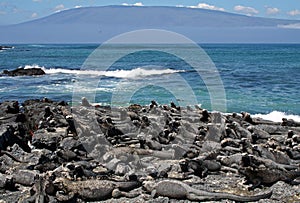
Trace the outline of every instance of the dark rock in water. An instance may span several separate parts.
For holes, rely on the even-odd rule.
[[[16,69],[11,71],[7,70],[4,70],[3,73],[4,75],[11,76],[30,76],[43,75],[47,74],[40,68],[32,68],[28,69],[22,68],[18,68]]]
[[[14,48],[11,46],[0,46],[0,50],[10,49]]]

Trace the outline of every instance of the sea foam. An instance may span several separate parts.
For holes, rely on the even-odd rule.
[[[264,120],[274,121],[272,122],[282,122],[282,118],[293,119],[295,121],[300,122],[300,116],[298,115],[286,114],[288,113],[277,111],[273,111],[267,114],[257,114],[253,115],[253,117],[265,119]]]
[[[46,74],[66,74],[81,75],[102,76],[120,78],[139,78],[143,77],[159,75],[170,74],[181,72],[184,72],[184,70],[163,69],[150,69],[140,68],[140,67],[129,70],[121,70],[107,71],[87,70],[79,70],[59,68],[45,68],[44,66],[40,66],[35,64],[33,65],[27,65],[24,67],[25,69],[36,68],[40,68],[44,70]]]

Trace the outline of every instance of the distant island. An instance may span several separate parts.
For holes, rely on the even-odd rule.
[[[182,34],[199,43],[300,43],[300,20],[294,20],[274,19],[268,18],[254,17],[213,10],[176,7],[148,6],[139,7],[131,6],[103,6],[99,7],[87,7],[65,10],[40,19],[13,25],[0,26],[0,30],[1,34],[0,39],[0,44],[9,43],[100,43],[105,41],[118,34],[139,29],[163,29],[173,31]]]

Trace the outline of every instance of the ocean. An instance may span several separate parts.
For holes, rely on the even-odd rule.
[[[90,63],[91,56],[99,45],[95,44],[14,44],[12,49],[0,50],[0,73],[4,70],[11,70],[21,67],[29,68],[40,67],[45,71],[47,75],[30,77],[14,77],[0,76],[0,102],[7,100],[17,100],[21,102],[25,100],[45,97],[55,100],[64,100],[74,104],[78,96],[84,96],[88,98],[92,98],[92,102],[106,105],[127,106],[132,103],[147,105],[154,99],[160,104],[168,104],[172,101],[180,105],[199,105],[203,108],[210,110],[215,110],[212,101],[212,89],[222,86],[224,93],[218,102],[222,102],[227,106],[223,110],[227,112],[238,112],[245,111],[257,116],[274,121],[280,121],[283,116],[300,121],[300,44],[198,44],[211,60],[209,66],[214,65],[215,69],[202,69],[206,72],[199,72],[191,67],[189,62],[164,52],[146,50],[128,54],[113,62],[110,66],[99,60],[94,64]],[[124,45],[117,45],[105,50],[105,59],[114,56],[124,49]],[[187,47],[179,51],[186,54],[193,54],[191,50]],[[218,84],[207,83],[204,77],[209,77]],[[205,67],[207,60],[200,64]],[[195,56],[195,60],[205,60]]]

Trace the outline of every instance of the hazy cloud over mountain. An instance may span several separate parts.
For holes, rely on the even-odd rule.
[[[225,9],[220,7],[214,6],[216,5],[211,5],[204,3],[199,3],[198,5],[194,6],[185,6],[188,8],[199,8],[211,10],[224,11],[225,11]],[[185,7],[183,6],[181,5],[181,7]]]
[[[241,13],[252,16],[252,15],[257,14],[260,12],[254,8],[250,7],[242,6],[243,5],[238,5],[234,7],[234,10],[240,13]]]
[[[279,13],[281,11],[277,8],[267,7],[266,9],[266,13],[269,15],[275,15]]]
[[[293,16],[295,16],[300,15],[300,10],[296,9],[294,10],[292,10],[288,12],[288,15]]]

